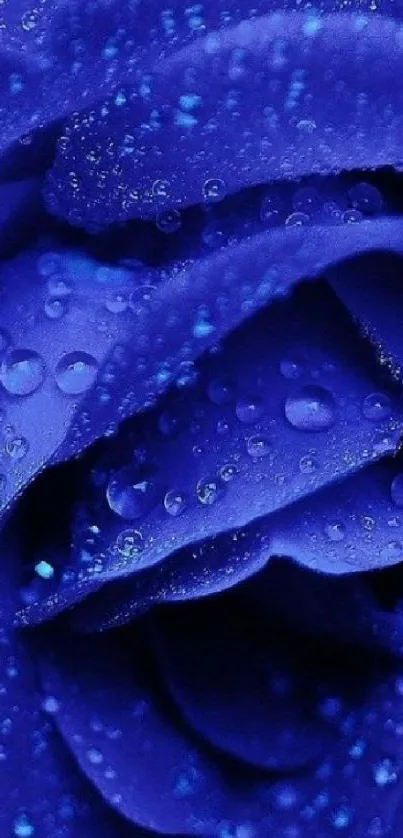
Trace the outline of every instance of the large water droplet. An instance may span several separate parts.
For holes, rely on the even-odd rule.
[[[98,370],[98,363],[96,359],[88,353],[80,351],[65,354],[58,363],[55,372],[55,378],[57,385],[62,392],[68,395],[79,395],[87,391],[94,383]]]
[[[161,500],[162,490],[161,485],[147,478],[142,479],[138,470],[132,466],[126,466],[111,475],[106,492],[107,501],[111,510],[124,519],[136,519],[148,513]]]
[[[403,508],[403,473],[398,473],[394,479],[391,486],[391,495],[393,503],[399,508]]]
[[[5,389],[9,394],[19,396],[25,396],[34,393],[40,386],[44,380],[45,372],[45,366],[42,358],[38,353],[28,349],[18,349],[9,352],[3,361],[1,367],[1,381]]]
[[[327,430],[334,424],[335,418],[335,403],[333,395],[323,387],[314,385],[306,385],[293,393],[286,399],[285,406],[285,414],[287,419],[294,428],[305,431],[323,431]]]
[[[389,396],[381,392],[375,392],[368,395],[364,400],[362,410],[364,417],[373,421],[380,421],[384,420],[390,416],[392,408]]]

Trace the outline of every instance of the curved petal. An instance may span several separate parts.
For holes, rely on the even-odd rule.
[[[403,769],[400,745],[402,676],[400,672],[392,672],[372,662],[374,669],[369,672],[361,654],[362,687],[369,690],[358,707],[340,701],[338,693],[324,693],[323,713],[336,716],[339,732],[336,746],[323,756],[318,767],[312,771],[265,778],[247,771],[239,772],[234,762],[221,760],[218,753],[214,753],[214,767],[206,749],[180,723],[173,714],[166,696],[160,696],[142,663],[141,637],[115,633],[81,640],[78,656],[76,640],[57,637],[53,632],[53,654],[43,664],[43,684],[61,705],[55,721],[83,770],[106,799],[133,821],[150,827],[164,834],[176,834],[257,836],[269,834],[292,836],[301,833],[308,838],[332,834],[337,829],[368,835],[379,824],[390,824],[401,795],[400,777]],[[377,688],[369,688],[373,677],[377,683]],[[105,767],[110,767],[108,782],[105,777]],[[334,675],[337,684],[339,675],[335,666]]]
[[[193,728],[220,750],[258,767],[281,771],[293,770],[319,762],[321,755],[333,748],[339,732],[337,716],[327,715],[322,705],[325,694],[334,694],[335,686],[331,675],[336,671],[337,692],[348,702],[360,699],[354,692],[358,685],[351,673],[345,684],[341,683],[337,665],[337,650],[331,649],[328,639],[322,645],[320,640],[305,635],[299,642],[295,636],[287,634],[282,620],[272,623],[252,615],[242,594],[237,598],[210,600],[180,608],[172,608],[157,613],[151,624],[151,635],[162,675],[183,716]]]
[[[309,495],[395,450],[401,435],[401,397],[386,380],[381,380],[348,318],[331,293],[320,285],[302,287],[291,299],[272,307],[230,337],[221,354],[207,359],[190,397],[172,394],[159,413],[123,430],[117,438],[93,464],[85,499],[76,517],[74,561],[44,585],[45,603],[38,600],[28,608],[26,618],[36,620],[86,596],[106,582],[138,572],[167,558],[173,551],[223,532],[246,526],[249,522],[284,508],[285,520],[296,500]],[[349,557],[336,565],[325,550],[317,566],[338,573],[348,570]],[[271,554],[276,554],[284,527],[281,520],[269,537]],[[365,569],[369,551],[357,560],[356,569]],[[380,561],[371,555],[370,566]],[[310,334],[310,347],[306,346],[306,334]],[[294,550],[280,552],[294,556]]]
[[[392,19],[351,14],[320,15],[277,12],[213,30],[200,23],[203,35],[154,66],[133,85],[123,85],[111,100],[74,118],[66,129],[45,193],[49,209],[74,224],[104,226],[133,217],[152,218],[159,212],[217,199],[251,185],[277,179],[296,179],[306,174],[390,165],[401,166],[402,92],[395,82],[403,65],[403,28]]]
[[[0,668],[2,676],[2,686],[0,692],[0,779],[3,803],[0,807],[0,831],[3,836],[38,836],[42,838],[58,835],[68,838],[85,838],[95,834],[101,838],[135,838],[139,834],[108,810],[77,770],[54,725],[54,718],[58,705],[55,697],[50,694],[45,696],[37,690],[37,673],[31,647],[26,636],[22,637],[12,629],[13,615],[17,590],[16,572],[18,567],[19,549],[16,532],[3,534],[2,547],[2,571],[0,575]],[[24,771],[20,770],[22,757],[24,761]]]

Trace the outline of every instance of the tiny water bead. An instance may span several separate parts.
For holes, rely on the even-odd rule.
[[[124,312],[128,309],[129,305],[129,301],[128,297],[124,291],[110,290],[106,296],[105,302],[105,306],[110,313],[115,314],[120,314]]]
[[[134,314],[139,314],[148,308],[156,291],[156,287],[152,285],[148,285],[144,284],[133,290],[130,296],[129,303],[130,307]]]
[[[330,391],[320,386],[312,385],[307,385],[295,391],[291,395],[287,397],[285,404],[285,415],[290,424],[295,428],[299,430],[311,432],[325,431],[332,427],[336,419],[335,402],[334,397]]]
[[[152,185],[151,192],[154,197],[165,198],[169,197],[170,189],[170,184],[168,180],[161,179],[157,179]]]
[[[45,315],[51,320],[57,320],[64,316],[67,310],[65,302],[63,300],[56,298],[50,298],[45,301],[44,308]]]
[[[283,376],[287,379],[293,380],[298,379],[301,375],[303,371],[303,367],[301,363],[296,359],[284,359],[280,364],[280,371]]]
[[[403,473],[399,473],[394,479],[391,486],[391,497],[394,504],[399,508],[403,508]]]
[[[320,199],[318,191],[311,187],[304,187],[297,190],[296,191],[293,196],[292,202],[295,212],[303,213],[309,215],[318,210],[320,206]]]
[[[300,458],[299,463],[299,469],[301,473],[306,474],[310,474],[315,473],[318,469],[318,462],[315,456],[311,454],[307,454]]]
[[[388,786],[397,782],[399,776],[397,767],[389,757],[385,757],[373,766],[373,775],[376,785],[381,788]]]
[[[63,267],[63,259],[62,254],[54,251],[47,251],[38,258],[37,265],[38,273],[43,277],[47,278],[60,272]]]
[[[375,392],[369,394],[364,400],[362,407],[362,411],[365,418],[374,421],[381,421],[386,419],[390,416],[392,409],[391,400],[387,394],[380,392]]]
[[[12,459],[16,460],[20,460],[24,458],[28,452],[29,448],[29,444],[28,440],[24,437],[20,436],[16,436],[11,438],[7,440],[5,448],[6,452]]]
[[[19,396],[25,396],[30,395],[36,391],[44,381],[45,375],[45,365],[43,360],[37,352],[27,349],[19,349],[8,352],[1,365],[0,372],[0,379],[4,388],[10,395]]]
[[[222,495],[224,491],[224,487],[217,478],[211,477],[199,481],[196,488],[196,495],[198,500],[202,505],[207,506],[213,505]]]
[[[392,540],[387,543],[381,550],[380,554],[382,559],[386,562],[399,561],[402,556],[403,548],[401,542],[397,540]]]
[[[172,490],[167,492],[164,498],[164,507],[167,513],[173,517],[177,517],[182,514],[185,510],[187,506],[187,498],[184,493],[179,491]]]
[[[267,437],[260,435],[254,435],[249,437],[246,444],[247,453],[253,458],[262,458],[266,457],[270,454],[271,450],[271,446],[270,441]]]
[[[214,404],[219,406],[227,404],[234,400],[235,392],[235,385],[231,380],[223,378],[213,378],[208,385],[208,394],[210,401]]]
[[[134,559],[144,548],[144,542],[142,534],[139,530],[133,529],[126,529],[119,534],[116,540],[116,547],[119,554],[128,559]]]
[[[352,224],[361,222],[363,218],[363,214],[359,210],[355,209],[349,209],[342,213],[342,222],[348,224]]]
[[[173,209],[168,211],[163,212],[157,215],[156,220],[156,225],[159,230],[164,233],[170,234],[175,233],[180,230],[181,224],[181,216],[178,210]]]
[[[218,473],[222,481],[225,483],[231,482],[238,473],[237,466],[233,463],[226,463],[222,466],[221,466]]]
[[[237,418],[244,424],[253,424],[259,421],[259,419],[263,416],[264,410],[264,406],[262,400],[258,397],[251,396],[250,398],[244,398],[239,400],[236,405],[235,410]]]
[[[18,815],[14,822],[13,829],[13,833],[16,838],[32,838],[35,834],[35,828],[32,822],[26,813],[21,813],[23,814]]]
[[[161,499],[162,491],[160,484],[149,479],[140,477],[138,469],[132,466],[126,466],[111,475],[106,492],[107,501],[111,510],[120,517],[129,520],[139,518],[151,511]]]
[[[324,532],[328,539],[333,542],[339,542],[345,539],[346,530],[343,523],[339,521],[335,521],[329,523],[324,526]]]
[[[222,179],[218,178],[213,178],[205,181],[203,188],[203,196],[205,201],[212,202],[217,202],[222,201],[226,194],[226,187],[225,183]]]
[[[76,351],[65,354],[59,361],[56,367],[55,374],[55,380],[58,387],[64,394],[73,396],[80,395],[89,390],[94,383],[98,372],[98,362],[93,356],[85,352],[80,351]]]

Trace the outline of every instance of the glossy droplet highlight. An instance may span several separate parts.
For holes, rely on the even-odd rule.
[[[381,392],[375,392],[368,395],[363,402],[362,411],[365,418],[374,421],[381,421],[386,419],[390,416],[392,408],[389,396]]]
[[[137,519],[148,513],[160,501],[162,492],[159,484],[147,478],[142,478],[137,469],[130,466],[126,466],[112,474],[107,487],[106,493],[107,501],[111,510],[120,517],[126,519]]]
[[[31,350],[25,349],[18,349],[8,353],[2,363],[0,375],[2,384],[4,388],[10,395],[21,396],[26,396],[35,392],[43,382],[45,375],[45,366],[43,360],[39,354]]]
[[[331,522],[325,525],[324,530],[325,534],[330,541],[335,542],[339,542],[344,540],[345,536],[345,528],[344,524],[338,521],[334,521],[336,522]]]
[[[242,398],[237,402],[235,410],[236,415],[241,422],[245,424],[254,424],[261,418],[264,412],[264,406],[262,401],[258,397]]]
[[[156,218],[156,225],[159,230],[164,233],[171,234],[176,232],[180,229],[181,225],[181,216],[178,210],[173,210],[175,209],[160,213]]]
[[[197,485],[196,490],[196,495],[198,500],[202,505],[207,506],[213,505],[223,493],[223,487],[215,477],[200,480]]]
[[[286,400],[285,405],[285,414],[287,419],[292,426],[299,430],[311,432],[326,431],[335,423],[335,401],[333,395],[327,390],[321,386],[307,385],[292,393]]]
[[[142,534],[139,530],[133,529],[126,529],[119,534],[116,540],[116,546],[117,550],[124,558],[133,559],[144,549],[144,542]]]
[[[164,498],[164,507],[167,513],[173,517],[177,517],[182,514],[185,510],[187,506],[187,499],[185,493],[178,491],[172,490],[167,492]]]
[[[85,352],[77,351],[68,353],[61,358],[57,365],[55,372],[55,376],[56,384],[63,393],[67,395],[79,395],[90,389],[94,382],[98,371],[98,362],[93,356]]]
[[[264,436],[260,435],[253,435],[248,439],[246,444],[247,452],[252,458],[262,458],[266,457],[270,454],[271,448],[270,442],[268,438]]]
[[[206,202],[219,202],[225,197],[226,193],[226,188],[225,183],[222,179],[218,178],[213,178],[205,181],[203,188],[203,196]]]

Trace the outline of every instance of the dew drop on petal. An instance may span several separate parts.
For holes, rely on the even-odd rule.
[[[223,493],[223,487],[217,478],[211,477],[199,481],[196,488],[196,495],[198,500],[202,505],[207,506],[213,505]]]
[[[287,217],[285,222],[285,226],[289,227],[298,226],[303,226],[309,223],[310,221],[309,215],[305,213],[301,212],[294,212]]]
[[[393,761],[388,756],[378,762],[373,767],[373,775],[376,785],[381,788],[397,782],[398,778],[398,773],[397,768]]]
[[[294,193],[292,201],[293,207],[296,212],[307,214],[311,214],[319,208],[320,203],[318,191],[311,187],[305,187],[299,189]]]
[[[164,507],[167,513],[174,517],[177,517],[182,514],[185,510],[187,506],[187,499],[186,495],[182,492],[173,490],[169,490],[166,494],[164,498]]]
[[[98,371],[98,362],[93,356],[85,352],[78,351],[65,354],[57,364],[55,372],[55,380],[57,385],[62,392],[67,395],[79,395],[90,389],[94,382]]]
[[[208,388],[208,395],[211,402],[219,406],[227,404],[233,401],[235,389],[233,382],[228,379],[215,378],[210,381]]]
[[[218,178],[213,178],[205,181],[203,188],[203,196],[205,201],[212,202],[219,202],[225,197],[226,193],[226,187],[225,183],[222,179]]]
[[[17,816],[14,822],[13,829],[13,833],[16,838],[32,838],[35,834],[35,829],[29,817],[26,814],[22,813]]]
[[[47,317],[51,320],[57,320],[64,316],[66,312],[66,306],[64,301],[60,299],[54,298],[50,298],[45,301],[44,307],[44,311]]]
[[[251,397],[249,398],[244,398],[239,400],[236,405],[235,410],[237,418],[244,424],[254,424],[261,418],[264,412],[264,406],[262,400],[257,397]]]
[[[314,385],[306,385],[288,396],[285,403],[285,414],[288,421],[294,428],[304,431],[323,431],[327,430],[334,424],[335,418],[335,401],[333,395],[323,387]]]
[[[26,396],[32,394],[40,387],[44,380],[45,374],[45,368],[44,361],[38,353],[28,349],[17,349],[9,352],[4,359],[1,366],[0,377],[4,388],[10,395],[21,396]]]
[[[111,510],[120,517],[130,520],[139,518],[146,514],[154,508],[161,498],[162,491],[160,484],[149,479],[139,477],[139,473],[137,469],[131,466],[126,466],[112,474],[108,483],[106,494],[107,501]]]
[[[365,418],[374,421],[381,421],[386,419],[390,416],[392,408],[391,405],[391,401],[388,395],[380,392],[375,392],[368,395],[364,400],[362,407],[362,411]]]
[[[21,460],[27,454],[29,449],[29,445],[28,441],[25,437],[17,436],[7,440],[5,448],[6,448],[6,453],[13,459],[17,460]]]
[[[382,207],[382,196],[378,189],[374,186],[365,182],[361,182],[352,187],[349,191],[348,195],[350,202],[355,209],[367,215],[374,215],[381,211]]]
[[[325,534],[330,541],[337,542],[344,540],[345,536],[345,528],[344,524],[338,521],[334,521],[336,522],[331,522],[325,525],[324,530]]]
[[[238,469],[234,463],[226,463],[220,467],[219,471],[219,475],[222,481],[225,483],[231,482],[238,473]]]
[[[270,440],[266,437],[261,435],[254,435],[249,437],[246,444],[247,452],[251,457],[256,458],[262,458],[266,457],[270,454],[271,450]]]
[[[126,529],[119,534],[116,540],[116,546],[117,550],[124,558],[131,559],[135,558],[144,548],[144,543],[142,534],[139,530],[133,529]]]
[[[302,372],[302,366],[297,360],[293,359],[284,359],[280,364],[280,370],[282,375],[287,379],[297,379],[301,376]]]
[[[396,540],[392,540],[387,543],[381,550],[380,556],[385,562],[396,561],[400,560],[402,555],[402,544]]]
[[[152,185],[151,192],[154,197],[166,198],[169,196],[170,188],[170,184],[168,180],[158,179]]]
[[[175,233],[180,229],[181,225],[181,216],[178,210],[173,209],[161,213],[157,215],[156,220],[156,225],[159,230],[164,233],[170,234]]]

